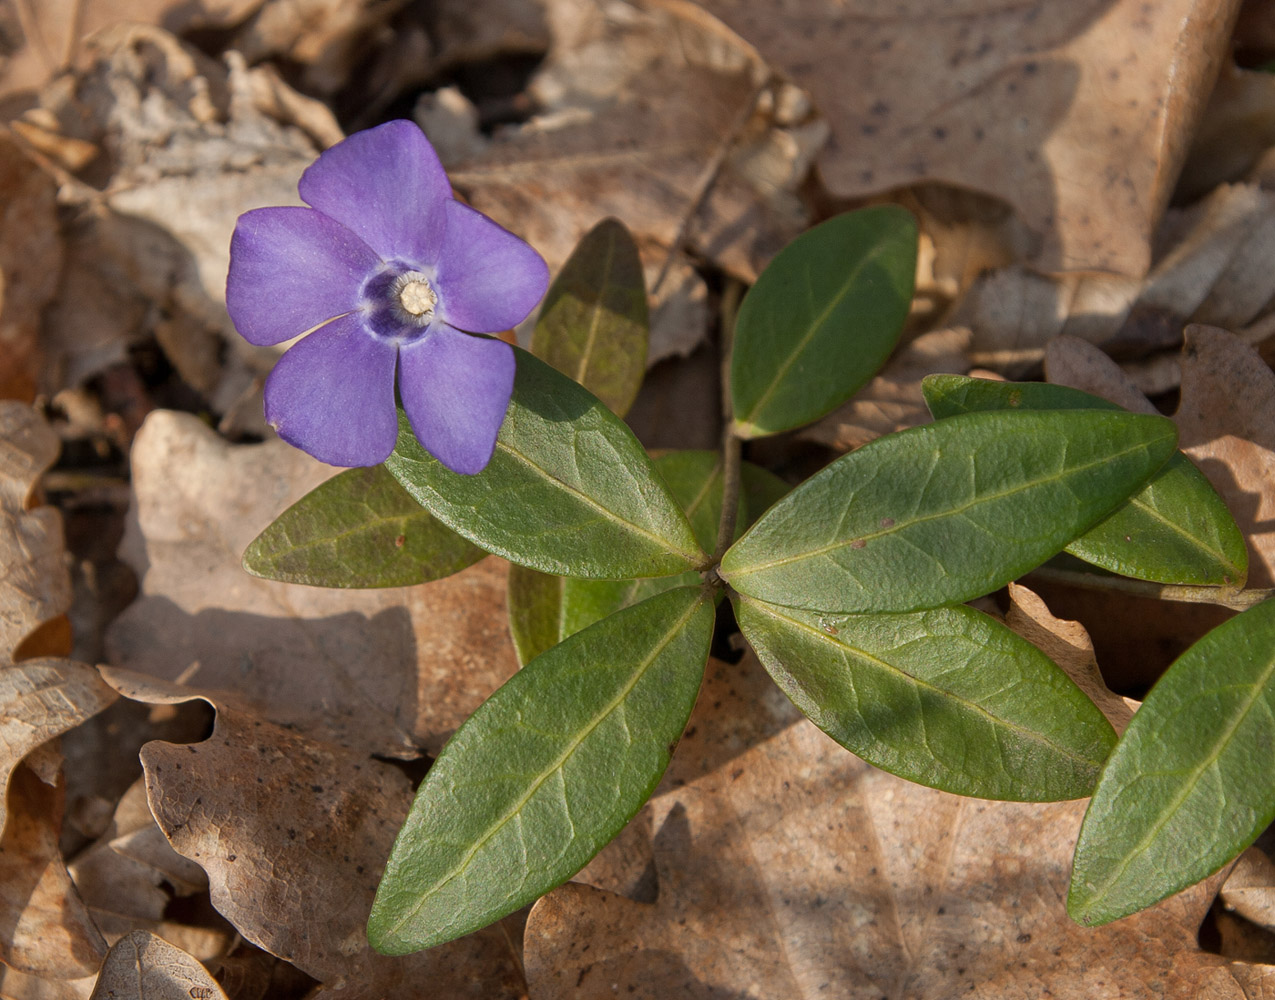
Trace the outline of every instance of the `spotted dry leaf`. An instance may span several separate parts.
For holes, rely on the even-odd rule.
[[[1047,270],[1090,267],[1139,276],[1149,267],[1151,234],[1166,204],[1228,43],[1237,0],[1175,0],[1150,6],[1140,0],[1089,0],[1068,4],[971,2],[956,7],[941,0],[916,0],[903,4],[871,0],[702,0],[704,5],[755,47],[768,62],[808,90],[832,129],[831,140],[818,161],[823,181],[840,197],[859,197],[932,179],[986,192],[1009,201],[1041,241],[1033,263]]]
[[[248,576],[239,562],[246,546],[284,509],[334,471],[279,440],[260,445],[230,446],[193,416],[156,411],[138,432],[132,455],[135,500],[120,553],[141,577],[141,597],[116,620],[107,637],[109,662],[171,681],[180,677],[204,691],[236,692],[257,715],[324,741],[398,757],[416,756],[421,745],[435,752],[460,722],[516,669],[504,608],[505,564],[490,558],[455,576],[419,587],[375,590],[332,590],[277,583]]]
[[[531,994],[539,998],[722,996],[863,998],[1045,995],[1063,998],[1243,997],[1224,960],[1200,953],[1195,934],[1214,890],[1203,884],[1146,912],[1105,928],[1083,929],[1069,921],[1063,909],[1073,840],[1085,803],[1017,804],[965,799],[915,785],[868,767],[804,721],[753,743],[727,760],[667,782],[647,808],[654,831],[655,903],[641,903],[588,885],[570,884],[546,896],[532,911],[526,931],[525,958]],[[706,722],[712,704],[743,683],[739,669],[707,684],[680,753],[698,757],[696,727]]]
[[[395,767],[265,721],[231,697],[212,695],[127,671],[104,668],[105,677],[127,698],[164,705],[203,697],[218,708],[212,735],[201,744],[148,743],[141,751],[148,798],[158,824],[179,854],[199,865],[207,874],[212,903],[248,941],[286,960],[324,984],[324,993],[352,1000],[415,997],[424,982],[441,997],[518,998],[523,986],[505,934],[497,927],[406,959],[378,957],[367,944],[364,924],[394,836],[406,816],[412,793],[407,777]]]

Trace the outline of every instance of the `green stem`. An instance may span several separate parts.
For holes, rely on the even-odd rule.
[[[1110,576],[1042,566],[1032,571],[1023,579],[1030,584],[1034,580],[1067,585],[1093,590],[1122,592],[1131,596],[1188,603],[1213,604],[1241,612],[1275,595],[1275,590],[1267,589],[1236,590],[1230,587],[1167,585],[1116,576]]]
[[[722,431],[723,487],[722,511],[712,563],[717,565],[733,541],[737,521],[741,482],[742,441],[736,433],[731,388],[731,360],[735,320],[743,294],[743,286],[731,280],[724,288],[721,305],[722,313],[719,342],[721,359],[720,379],[723,427]]]

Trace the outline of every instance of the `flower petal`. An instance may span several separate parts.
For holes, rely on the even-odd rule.
[[[232,238],[226,292],[226,306],[237,330],[248,342],[261,346],[272,345],[297,336],[322,323],[357,307],[362,282],[381,262],[377,255],[352,232],[321,213],[304,207],[278,207],[253,210],[240,216]]]
[[[361,315],[355,314],[337,319],[309,335],[285,352],[267,379],[265,390],[265,417],[283,439],[327,464],[350,467],[375,465],[387,459],[397,438],[397,419],[394,395],[394,377],[397,348],[393,343],[375,338],[364,329]]]
[[[426,338],[401,346],[400,394],[414,433],[422,445],[446,467],[460,474],[474,474],[484,470],[490,459],[513,389],[515,364],[513,348],[501,341],[468,335],[438,322]]]
[[[386,260],[397,259],[415,266],[430,265],[436,260],[447,222],[440,206],[452,200],[451,187],[435,151],[418,126],[409,121],[397,120],[354,134],[324,152],[303,174],[298,187],[302,200],[351,229]]]
[[[446,237],[436,264],[436,275],[440,318],[459,329],[479,333],[490,333],[511,329],[524,319],[544,295],[548,282],[548,267],[539,254],[525,242],[474,209],[454,200],[445,205],[447,221]]]

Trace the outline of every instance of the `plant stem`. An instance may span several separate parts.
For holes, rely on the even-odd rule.
[[[1117,591],[1132,596],[1188,603],[1214,604],[1243,612],[1275,594],[1275,590],[1267,589],[1238,590],[1228,587],[1166,585],[1116,576],[1110,576],[1042,566],[1025,576],[1026,581],[1038,580],[1100,591]]]
[[[722,311],[719,342],[720,354],[720,378],[723,427],[722,431],[723,485],[722,511],[712,563],[715,567],[733,541],[737,519],[740,493],[742,443],[735,430],[731,386],[731,358],[736,315],[743,293],[743,286],[731,280],[723,291],[721,307]]]

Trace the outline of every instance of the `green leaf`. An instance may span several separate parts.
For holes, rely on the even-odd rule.
[[[251,574],[268,579],[315,586],[357,588],[409,586],[442,578],[468,567],[487,555],[426,512],[382,466],[346,470],[326,481],[287,509],[251,543],[243,555],[243,566]]]
[[[592,394],[532,355],[518,350],[515,387],[492,460],[483,472],[470,477],[450,472],[420,446],[401,412],[399,442],[385,465],[419,503],[450,527],[486,550],[542,572],[606,579],[675,575],[702,566],[707,558],[696,542],[689,524],[632,432]]]
[[[1133,578],[1168,584],[1243,586],[1247,573],[1248,554],[1244,538],[1225,504],[1202,473],[1179,451],[1142,489],[1093,528],[1070,543],[1065,552],[1101,568]],[[1122,409],[1104,399],[1068,387],[1039,383],[1012,383],[935,374],[924,379],[921,385],[931,412],[938,418],[969,412],[999,409]]]
[[[581,580],[548,575],[515,566],[510,569],[508,595],[511,634],[521,663],[525,663],[576,632],[614,612],[674,587],[698,584],[700,576],[693,572],[671,577],[623,581]],[[720,454],[710,451],[673,451],[657,457],[653,462],[684,511],[702,548],[713,549],[722,505],[722,470]],[[788,485],[768,471],[749,463],[742,463],[742,494],[737,534],[747,526],[753,510],[764,511],[787,492]]]
[[[828,612],[907,611],[965,601],[992,591],[1044,561],[1107,514],[1154,473],[1176,449],[1176,429],[1166,418],[1095,410],[1074,411],[1002,411],[965,414],[879,438],[841,458],[790,493],[726,553],[719,572],[740,593],[771,603]]]
[[[714,617],[712,596],[701,588],[684,588],[662,594],[591,626],[527,665],[477,710],[457,731],[426,776],[395,844],[369,920],[368,939],[380,952],[400,954],[444,943],[511,913],[569,878],[615,836],[654,791],[692,710],[707,659]]]
[[[738,434],[746,438],[778,433],[814,421],[846,401],[877,372],[895,346],[907,316],[913,292],[917,249],[917,226],[912,214],[895,205],[879,205],[837,216],[799,236],[774,258],[745,297],[736,319],[730,378]]]
[[[870,763],[912,781],[960,794],[992,799],[1045,802],[1087,796],[1117,738],[1109,723],[1073,682],[1037,648],[988,616],[962,605],[909,614],[836,616],[784,608],[737,596],[735,602],[738,624],[774,680],[803,713],[838,743]]]
[[[1072,918],[1083,924],[1103,924],[1145,908],[1216,871],[1251,843],[1275,818],[1275,780],[1271,768],[1271,749],[1275,744],[1275,601],[1267,600],[1219,626],[1190,648],[1170,667],[1139,708],[1103,771],[1079,834],[1067,906]]]
[[[601,221],[583,237],[547,292],[531,341],[531,352],[592,391],[618,415],[623,416],[634,401],[644,376],[649,336],[648,305],[643,272],[636,244],[624,224],[614,218]]]

